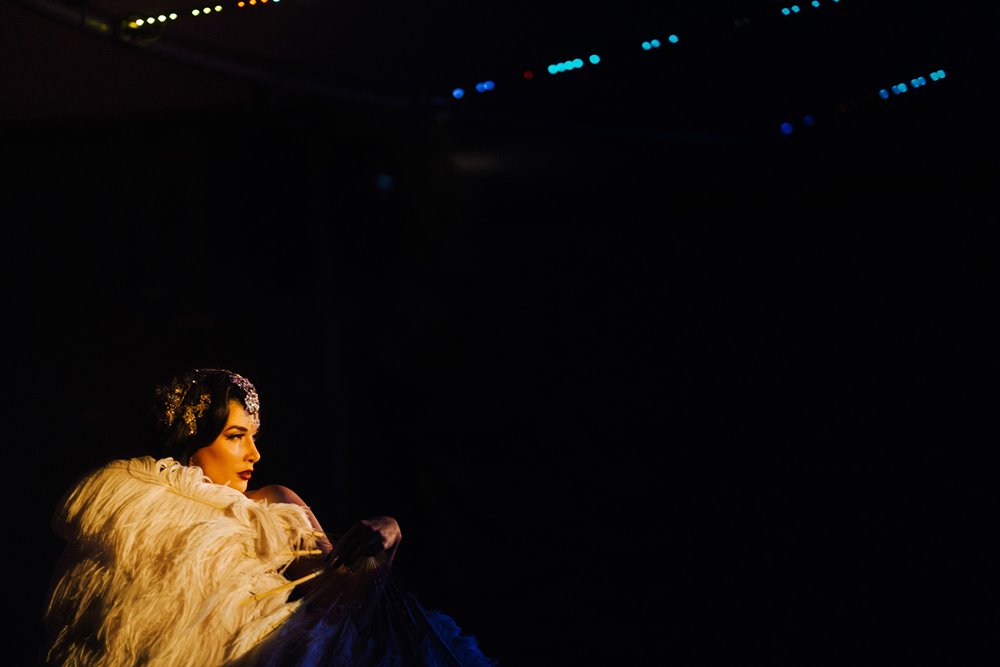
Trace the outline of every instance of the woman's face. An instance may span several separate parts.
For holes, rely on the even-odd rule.
[[[190,465],[199,466],[207,477],[215,483],[232,487],[245,493],[255,464],[261,457],[254,443],[260,423],[250,415],[238,401],[230,400],[229,411],[227,423],[217,438],[210,444],[197,450],[190,458]]]

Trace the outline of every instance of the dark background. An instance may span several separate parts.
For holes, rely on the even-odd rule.
[[[231,367],[255,381],[263,403],[262,464],[255,483],[284,483],[299,491],[334,534],[365,515],[393,514],[405,533],[394,571],[427,606],[447,611],[505,665],[602,664],[993,664],[997,636],[995,435],[995,73],[986,15],[899,3],[826,5],[791,30],[768,2],[587,7],[570,20],[556,7],[466,8],[344,2],[327,33],[318,28],[330,7],[284,0],[294,10],[270,32],[244,18],[237,29],[168,32],[140,46],[81,24],[80,16],[119,16],[129,4],[0,3],[5,318],[11,374],[5,421],[16,524],[7,544],[16,594],[7,595],[14,664],[32,664],[38,652],[47,578],[60,546],[47,523],[60,494],[90,466],[142,452],[151,387],[190,366]],[[640,61],[622,45],[651,25],[686,27],[672,60]],[[544,79],[542,66],[581,45],[599,44],[607,66]],[[451,81],[473,81],[480,71],[497,72],[495,95],[449,100]],[[877,89],[940,68],[949,78],[884,101]],[[540,72],[529,89],[523,62]]]

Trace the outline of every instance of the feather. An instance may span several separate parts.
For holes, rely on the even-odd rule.
[[[353,571],[346,568],[330,569],[322,575],[322,586],[306,597],[305,604],[279,630],[229,667],[495,667],[498,663],[481,652],[475,637],[462,632],[455,620],[442,612],[425,609],[412,593],[404,593],[392,581],[387,564],[370,557],[361,567]]]
[[[45,619],[53,638],[48,655],[51,663],[68,666],[109,667],[138,664],[150,667],[209,667],[225,664],[246,652],[294,612],[302,601],[288,601],[290,590],[280,588],[289,582],[279,573],[301,551],[315,550],[316,537],[303,507],[294,504],[254,502],[235,489],[211,483],[198,468],[180,465],[176,460],[142,457],[115,461],[86,475],[67,495],[54,514],[53,527],[77,556],[57,579],[49,598]],[[242,604],[253,596],[261,596],[251,604]]]

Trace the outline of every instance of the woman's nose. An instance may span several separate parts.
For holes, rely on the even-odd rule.
[[[259,451],[256,446],[255,442],[251,438],[249,447],[247,453],[246,459],[255,463],[259,461],[261,457]]]

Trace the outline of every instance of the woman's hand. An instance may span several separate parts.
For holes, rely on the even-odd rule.
[[[368,526],[379,533],[382,538],[382,548],[387,551],[395,547],[401,539],[401,531],[397,521],[392,517],[384,516],[381,516],[363,520],[360,523]]]
[[[401,538],[401,533],[398,523],[393,517],[381,516],[360,521],[350,528],[345,534],[335,541],[327,560],[333,566],[344,565],[353,570],[364,558],[385,555],[390,563]]]

